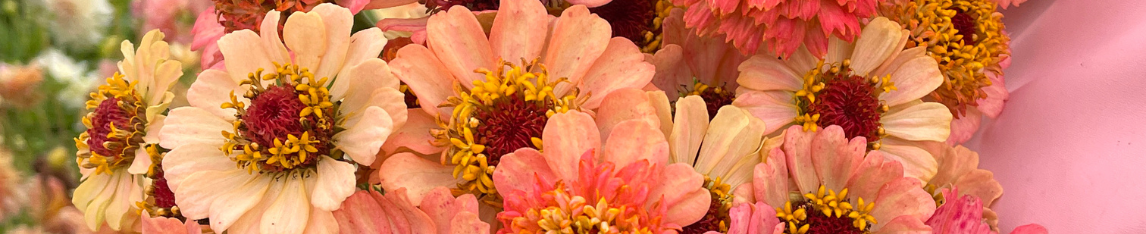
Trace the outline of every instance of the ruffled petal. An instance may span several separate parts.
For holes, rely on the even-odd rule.
[[[559,113],[550,117],[543,131],[542,138],[546,161],[558,179],[569,182],[576,181],[577,175],[577,166],[581,156],[587,152],[601,147],[601,136],[592,117],[587,114],[577,111],[572,111],[565,113]]]
[[[348,51],[350,44],[351,28],[353,24],[353,17],[349,9],[332,4],[320,4],[309,11],[318,14],[322,19],[325,31],[320,33],[325,34],[327,39],[324,50],[320,57],[320,62],[317,67],[312,67],[314,74],[317,78],[329,77],[333,79],[345,65],[353,65],[346,63]]]
[[[412,203],[416,205],[421,203],[422,198],[432,189],[439,186],[450,187],[456,186],[462,180],[452,177],[453,166],[449,166],[427,160],[413,154],[407,153],[399,153],[386,160],[378,169],[382,187],[389,191],[401,188],[406,188],[409,192],[409,198]]]
[[[428,35],[427,44],[448,71],[465,87],[473,87],[473,81],[484,80],[484,75],[474,72],[475,69],[482,68],[494,70],[496,58],[491,49],[490,43],[485,34],[480,23],[475,18],[474,13],[463,7],[455,6],[444,12],[431,16],[427,25],[427,31]]]
[[[887,106],[895,106],[919,99],[938,88],[943,82],[943,77],[938,69],[938,65],[932,57],[918,57],[913,59],[909,60],[892,73],[890,79],[898,89],[887,93],[880,94],[880,99],[886,102]]]
[[[449,114],[450,112],[436,106],[445,102],[448,97],[454,95],[453,87],[458,84],[449,72],[426,47],[419,45],[408,45],[399,50],[396,58],[389,63],[393,72],[401,81],[405,82],[417,97],[423,109],[432,116],[440,116],[440,114]]]
[[[604,53],[594,62],[580,82],[580,96],[588,95],[588,99],[583,104],[582,108],[596,109],[607,95],[620,89],[631,88],[639,89],[647,85],[653,79],[653,75],[656,69],[653,65],[645,61],[644,56],[633,42],[617,36],[609,41]]]
[[[921,189],[921,184],[916,180],[912,178],[899,178],[892,181],[883,186],[874,200],[876,207],[871,211],[871,215],[877,220],[892,220],[904,216],[910,217],[915,220],[925,220],[930,217],[935,211],[935,204],[932,198],[926,191]],[[874,224],[871,229],[878,230],[893,222],[883,222]]]
[[[372,106],[361,112],[363,116],[361,120],[349,127],[344,131],[333,136],[337,147],[347,154],[356,162],[367,165],[372,164],[380,148],[386,139],[394,129],[394,123],[389,114],[381,108]]]
[[[661,204],[668,206],[668,210],[665,213],[664,222],[684,226],[694,223],[704,217],[707,212],[711,199],[708,190],[703,188],[704,177],[693,170],[688,164],[677,163],[665,167],[665,170],[657,190],[650,193],[650,198],[662,197]],[[656,199],[650,199],[650,203],[657,202]]]
[[[317,69],[321,63],[330,42],[330,38],[334,35],[329,35],[323,17],[316,12],[311,12],[305,13],[297,12],[290,15],[283,27],[283,40],[287,48],[292,52],[295,64],[303,68],[313,69]],[[229,62],[227,68],[231,68]]]
[[[616,126],[623,122],[631,120],[639,120],[659,128],[661,123],[656,109],[653,105],[645,91],[631,88],[627,88],[611,93],[605,98],[606,102],[597,111],[596,125],[600,130],[602,141],[607,141],[608,137]]]
[[[798,190],[802,193],[812,192],[817,190],[821,184],[821,180],[817,176],[812,158],[812,142],[816,134],[815,132],[804,132],[800,126],[793,126],[786,129],[783,150],[786,155],[786,160],[789,172]]]
[[[548,67],[550,77],[565,77],[569,79],[568,83],[559,84],[553,91],[559,96],[565,94],[575,85],[579,85],[582,79],[588,71],[590,67],[604,52],[609,43],[611,32],[608,22],[601,18],[591,14],[584,5],[574,5],[564,11],[554,24],[548,45],[542,60]]]
[[[867,143],[865,139],[861,138],[854,138],[849,141],[845,136],[842,128],[836,125],[832,125],[819,131],[811,142],[811,160],[821,181],[826,188],[835,191],[841,191],[846,185],[847,181],[859,166],[865,155],[867,148]]]
[[[895,52],[902,49],[902,46],[898,46],[903,38],[904,31],[898,24],[883,17],[878,17],[871,21],[863,30],[856,43],[854,52],[851,55],[851,66],[854,74],[861,76],[866,76],[878,66],[882,64]]]
[[[317,182],[310,197],[311,201],[315,208],[327,211],[331,211],[337,209],[342,202],[349,196],[354,193],[355,187],[355,166],[349,163],[335,160],[331,158],[322,156],[319,160],[317,174]]]
[[[902,164],[904,171],[904,177],[909,177],[918,179],[923,182],[929,181],[936,173],[938,169],[938,164],[932,154],[916,145],[919,143],[906,141],[895,138],[886,138],[882,140],[882,145],[880,149],[886,159],[898,161]]]

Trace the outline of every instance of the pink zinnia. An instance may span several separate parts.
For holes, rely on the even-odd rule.
[[[880,151],[865,152],[865,139],[861,136],[850,140],[844,137],[844,130],[834,125],[815,132],[805,132],[798,126],[792,126],[785,131],[782,145],[765,143],[762,153],[766,163],[757,164],[752,186],[742,186],[736,193],[743,203],[729,211],[732,219],[728,233],[781,233],[786,228],[792,233],[829,233],[890,233],[927,232],[931,229],[923,224],[935,211],[934,202],[915,178],[905,177],[903,168],[898,161],[885,159]]]
[[[860,19],[865,19],[875,14],[878,0],[811,0],[721,0],[711,1],[689,0],[672,0],[673,4],[688,7],[685,19],[687,26],[698,29],[701,35],[719,34],[725,37],[727,41],[731,41],[743,54],[753,54],[762,42],[768,41],[767,49],[784,57],[790,56],[803,43],[816,57],[822,57],[827,51],[828,39],[832,36],[851,42],[860,32]]]
[[[333,212],[334,216],[338,221],[340,233],[387,233],[458,234],[489,234],[490,225],[478,219],[478,201],[472,194],[465,194],[455,198],[448,189],[439,186],[426,195],[420,206],[414,205],[408,197],[405,189],[386,191],[385,195],[373,190],[365,191],[360,190],[345,200],[341,205],[340,209]]]
[[[949,197],[946,203],[938,207],[934,215],[926,221],[926,224],[932,228],[933,233],[938,234],[998,234],[998,230],[993,230],[992,226],[982,218],[986,213],[991,211],[984,208],[982,201],[976,196],[969,195],[957,196],[959,189],[944,189],[942,192],[944,197]],[[1014,229],[1010,234],[1046,234],[1049,232],[1045,228],[1037,224],[1027,224]]]
[[[497,215],[503,226],[501,233],[541,232],[548,231],[600,231],[604,233],[643,231],[656,233],[673,232],[700,219],[706,213],[710,200],[709,193],[701,185],[705,179],[687,164],[682,163],[668,164],[668,144],[655,123],[659,123],[655,115],[629,118],[606,117],[595,119],[582,112],[572,111],[554,115],[546,126],[543,139],[544,153],[528,147],[502,157],[502,164],[494,173],[495,186],[505,196],[504,211]],[[598,122],[611,131],[604,134],[598,130]]]

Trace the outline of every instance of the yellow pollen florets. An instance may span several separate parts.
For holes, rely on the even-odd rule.
[[[261,145],[253,140],[253,136],[243,134],[248,124],[242,117],[248,114],[248,103],[239,100],[233,91],[229,102],[221,103],[221,108],[236,110],[238,118],[233,123],[233,130],[220,133],[228,140],[220,149],[232,158],[240,168],[246,168],[249,172],[264,171],[270,168],[293,169],[303,165],[313,164],[312,158],[338,152],[320,152],[319,148],[330,149],[322,144],[330,144],[315,138],[319,131],[323,131],[326,136],[333,135],[338,121],[334,117],[338,106],[330,100],[331,96],[329,90],[324,86],[329,79],[324,77],[318,79],[307,69],[291,64],[275,64],[275,72],[264,74],[262,68],[248,75],[248,79],[242,81],[239,85],[247,85],[251,88],[243,96],[249,100],[253,100],[261,94],[268,92],[270,85],[289,87],[297,94],[297,100],[303,107],[299,110],[297,122],[302,129],[300,134],[288,134],[274,137],[273,141],[266,145]],[[270,84],[263,83],[271,80]]]
[[[88,130],[80,134],[74,141],[79,151],[77,155],[77,162],[80,167],[94,169],[94,173],[111,173],[112,170],[126,166],[133,161],[143,139],[147,123],[146,114],[147,106],[135,88],[138,82],[125,80],[123,75],[117,72],[113,76],[106,79],[107,84],[99,86],[97,91],[90,93],[91,100],[86,102],[86,108],[93,111],[82,117],[82,122]],[[111,106],[102,106],[110,99],[115,99],[114,103],[106,103]],[[107,128],[106,135],[97,129]],[[92,146],[88,143],[102,144],[98,146]],[[90,134],[99,134],[96,137]]]
[[[655,0],[655,5],[654,16],[653,20],[650,24],[649,31],[644,31],[644,45],[640,48],[643,53],[654,53],[661,48],[663,41],[663,31],[662,29],[664,20],[669,17],[672,10],[679,7],[674,5],[668,0]]]
[[[484,68],[475,69],[475,73],[485,74],[485,79],[473,81],[473,89],[467,90],[460,85],[455,86],[455,92],[458,96],[449,97],[442,107],[453,107],[449,123],[438,122],[442,129],[431,132],[436,139],[435,144],[450,147],[443,154],[443,162],[456,165],[452,175],[465,181],[457,186],[462,190],[485,196],[487,202],[500,203],[492,178],[492,174],[497,161],[501,155],[491,155],[490,147],[508,147],[504,145],[497,145],[492,138],[507,136],[488,135],[480,131],[493,120],[483,119],[483,113],[499,113],[505,111],[497,109],[511,102],[512,108],[531,108],[540,112],[527,112],[526,115],[539,115],[534,117],[546,119],[554,114],[578,109],[578,103],[584,100],[578,98],[576,90],[570,91],[569,95],[559,96],[554,91],[558,83],[567,82],[566,78],[552,79],[545,66],[536,61],[528,62],[523,60],[520,65],[499,60],[500,66],[494,71]],[[532,145],[521,146],[542,149],[539,128],[538,133],[522,140]],[[517,149],[498,149],[511,151]]]
[[[827,189],[821,185],[816,193],[807,193],[802,196],[803,200],[797,202],[803,205],[793,206],[793,202],[788,200],[783,207],[775,208],[777,217],[782,221],[788,223],[785,233],[794,234],[803,234],[809,231],[812,224],[808,222],[811,214],[808,212],[818,212],[826,217],[835,218],[847,217],[852,219],[852,226],[861,231],[869,232],[868,227],[872,224],[877,223],[871,212],[874,208],[874,202],[866,202],[861,198],[857,198],[855,206],[850,202],[847,196],[848,192],[846,187],[837,194],[836,191]]]

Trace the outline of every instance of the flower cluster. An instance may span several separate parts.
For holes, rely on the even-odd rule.
[[[978,154],[960,144],[972,135],[981,115],[997,116],[1007,95],[1001,75],[1009,62],[1008,40],[996,3],[984,0],[695,1],[595,0],[454,0],[416,1],[216,0],[195,21],[192,46],[205,54],[186,92],[172,91],[186,61],[175,58],[159,29],[146,33],[138,48],[126,40],[122,45],[124,61],[90,97],[82,123],[86,130],[75,138],[77,163],[84,176],[72,199],[92,231],[105,227],[124,232],[334,233],[998,233],[998,216],[989,208],[1004,191],[989,171],[978,168]],[[1018,228],[1014,233],[1047,233],[1039,225]],[[176,96],[187,104],[171,105]]]

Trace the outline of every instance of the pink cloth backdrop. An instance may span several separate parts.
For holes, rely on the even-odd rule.
[[[1012,36],[1013,64],[1006,72],[1006,84],[1011,96],[999,118],[993,121],[984,121],[980,131],[966,146],[981,153],[981,167],[992,171],[1006,191],[994,207],[1000,216],[1000,227],[1005,234],[1017,226],[1034,222],[1045,226],[1052,233],[1146,233],[1146,13],[1146,0],[1030,0],[1019,7],[1004,10],[1006,25]]]

